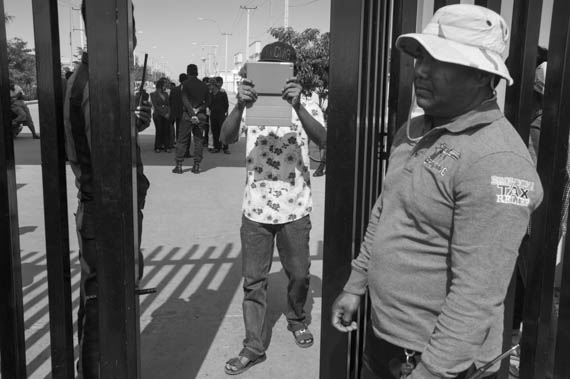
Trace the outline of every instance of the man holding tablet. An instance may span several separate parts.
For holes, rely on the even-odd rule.
[[[289,281],[287,292],[288,309],[286,315],[288,326],[297,345],[304,348],[312,346],[314,339],[305,322],[306,316],[303,309],[309,289],[310,267],[309,237],[311,226],[309,215],[312,209],[308,147],[309,139],[323,148],[326,144],[326,131],[322,112],[316,103],[301,103],[302,88],[295,77],[279,77],[293,66],[283,62],[296,63],[296,53],[292,47],[282,42],[275,42],[264,47],[260,55],[260,62],[246,63],[242,82],[237,92],[237,104],[223,123],[220,138],[222,143],[227,144],[237,142],[241,130],[246,137],[246,186],[244,194],[242,224],[240,231],[243,256],[244,295],[243,306],[246,335],[241,352],[225,364],[225,372],[230,375],[240,374],[256,364],[264,361],[267,341],[262,338],[268,334],[264,331],[267,299],[267,277],[271,267],[274,246],[276,242],[281,262]],[[291,118],[285,124],[276,114],[283,111],[284,106]],[[279,81],[277,94],[274,87],[278,77]]]

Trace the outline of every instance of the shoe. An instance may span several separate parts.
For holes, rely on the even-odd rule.
[[[230,151],[226,149],[227,150],[223,150],[224,155],[225,154],[229,154],[228,155],[232,153]]]
[[[160,153],[161,151],[161,149],[157,148],[153,151],[156,153]]]
[[[166,148],[165,150],[164,148],[164,152],[169,153],[171,152],[170,148]]]
[[[216,149],[211,149],[210,152],[214,154],[217,153],[221,152],[220,151],[220,149],[214,148]]]
[[[252,360],[247,359],[247,363],[243,363],[240,356],[233,358],[226,362],[224,369],[226,374],[231,375],[237,375],[242,373],[246,371],[255,365],[264,362],[266,359],[266,355],[262,353],[262,355]],[[248,357],[243,357],[246,358]]]
[[[195,162],[191,170],[191,172],[195,174],[199,174],[200,172],[200,168],[199,163],[197,163]]]
[[[182,164],[181,163],[179,164],[177,163],[175,167],[172,171],[172,173],[178,174],[182,174],[183,172],[182,168]]]
[[[37,135],[33,135],[33,139],[40,139],[40,137],[36,134]]]

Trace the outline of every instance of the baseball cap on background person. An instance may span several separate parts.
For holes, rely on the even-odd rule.
[[[265,45],[261,51],[259,58],[259,62],[290,62],[296,64],[296,52],[294,48],[290,45],[283,42],[278,41]],[[239,71],[238,75],[243,78],[247,78],[247,66],[248,65],[244,64]]]
[[[283,42],[278,41],[269,44],[265,46],[261,51],[259,61],[270,62],[287,62],[296,63],[296,53],[294,48],[290,45]]]
[[[469,4],[456,4],[443,7],[436,11],[433,17],[421,33],[410,33],[399,36],[396,42],[396,47],[413,57],[418,55],[420,44],[435,60],[470,67],[494,74],[506,80],[508,85],[512,85],[513,81],[504,62],[507,42],[509,38],[509,29],[504,19],[497,13],[487,8]]]
[[[542,95],[544,95],[545,82],[547,67],[547,62],[543,62],[537,67],[535,71],[534,90]]]

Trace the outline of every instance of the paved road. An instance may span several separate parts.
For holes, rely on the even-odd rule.
[[[239,232],[241,200],[244,181],[244,141],[231,146],[232,155],[206,153],[201,174],[174,175],[170,171],[173,164],[173,154],[152,152],[153,136],[147,132],[141,138],[145,171],[151,182],[145,213],[143,240],[146,267],[143,287],[158,287],[158,293],[141,298],[141,355],[143,379],[174,378],[227,378],[222,369],[224,362],[239,352],[243,335],[241,307],[241,268]],[[29,378],[50,378],[49,334],[43,206],[39,143],[25,131],[14,140],[17,165],[18,201],[23,274],[28,372]],[[295,344],[284,320],[286,279],[276,255],[269,278],[269,310],[266,322],[272,334],[266,362],[251,369],[243,378],[318,378],[318,366],[321,310],[322,246],[324,207],[324,177],[313,179],[314,207],[311,239],[312,269],[311,291],[306,309],[312,316],[311,327],[317,338],[317,343],[309,349],[300,349]],[[73,215],[76,206],[75,189],[69,167],[67,188],[71,265],[74,307],[77,306],[79,271]],[[37,108],[32,106],[32,113],[37,116]]]

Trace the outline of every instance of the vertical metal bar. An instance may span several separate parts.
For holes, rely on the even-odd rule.
[[[486,7],[500,14],[501,12],[501,0],[475,0],[475,5]]]
[[[46,245],[50,323],[50,342],[53,379],[74,378],[73,324],[72,317],[68,219],[64,131],[63,126],[62,83],[60,61],[58,17],[58,0],[33,0],[33,12],[36,55],[36,64],[41,135],[42,178],[43,186]]]
[[[359,88],[360,66],[362,29],[353,25],[362,25],[363,0],[333,0],[331,4],[331,34],[330,59],[332,63],[330,69],[330,89],[327,146],[330,169],[327,173],[327,179],[325,205],[325,229],[324,242],[322,318],[321,330],[320,379],[343,379],[348,377],[350,369],[349,337],[335,330],[330,323],[332,302],[342,290],[342,286],[349,275],[351,259],[354,253],[353,236],[353,222],[346,222],[353,219],[355,191],[355,156],[356,126],[358,122]]]
[[[17,194],[15,168],[13,139],[10,112],[9,80],[6,32],[4,20],[5,16],[4,7],[4,1],[0,0],[0,18],[2,23],[0,27],[0,168],[0,326],[1,376],[7,378],[26,378],[26,365],[24,331],[22,287],[17,200]]]
[[[96,204],[96,243],[98,267],[99,325],[101,354],[100,359],[101,377],[131,379],[139,377],[138,348],[139,341],[138,300],[135,295],[135,259],[137,247],[136,197],[135,158],[135,134],[131,95],[130,70],[132,64],[133,36],[131,0],[100,0],[87,2],[87,23],[89,55],[89,79],[92,146],[91,150]]]
[[[537,49],[539,38],[542,7],[542,0],[520,0],[513,9],[512,25],[509,57],[507,64],[514,81],[514,85],[507,87],[505,107],[505,115],[515,127],[524,141],[528,144],[530,126],[532,114],[533,89]]]
[[[510,48],[507,64],[514,81],[513,85],[506,89],[505,115],[515,127],[523,140],[528,144],[532,111],[534,74],[536,65],[536,54],[539,37],[542,6],[542,0],[522,0],[513,9]],[[516,281],[512,278],[505,302],[503,341],[503,351],[509,350],[511,344],[512,324],[514,309],[514,300]],[[504,359],[501,363],[500,378],[508,378],[509,361]]]
[[[389,135],[388,146],[391,146],[392,141],[392,137],[397,129],[407,120],[409,110],[411,105],[414,61],[412,57],[406,54],[401,53],[395,46],[396,39],[399,35],[416,31],[416,22],[418,11],[418,0],[402,0],[394,2],[393,33],[391,56],[391,65],[389,99]]]
[[[459,4],[460,2],[460,0],[434,0],[434,12],[438,10],[440,8],[448,5],[455,4]]]
[[[543,125],[551,125],[545,122],[554,121],[554,125],[560,128],[558,143],[558,170],[565,170],[562,166],[568,156],[568,140],[570,121],[570,25],[568,21],[570,17],[570,2],[558,0],[554,2],[551,34],[550,39],[548,69],[545,88],[547,99],[557,98],[557,104],[549,104]],[[554,362],[554,378],[566,378],[570,377],[570,323],[570,234],[567,234],[563,261],[558,321]]]
[[[564,181],[568,150],[568,138],[570,122],[568,98],[569,94],[569,65],[568,18],[570,14],[570,3],[564,0],[554,0],[554,4],[550,40],[548,70],[545,88],[542,125],[538,161],[538,170],[544,190],[543,204],[534,213],[532,223],[533,227],[530,242],[530,253],[527,259],[529,267],[523,314],[524,327],[522,336],[520,378],[525,379],[544,377],[546,372],[550,372],[549,361],[549,336],[551,323],[554,276]],[[568,359],[567,355],[556,358],[563,360]],[[563,331],[568,326],[562,325]]]

